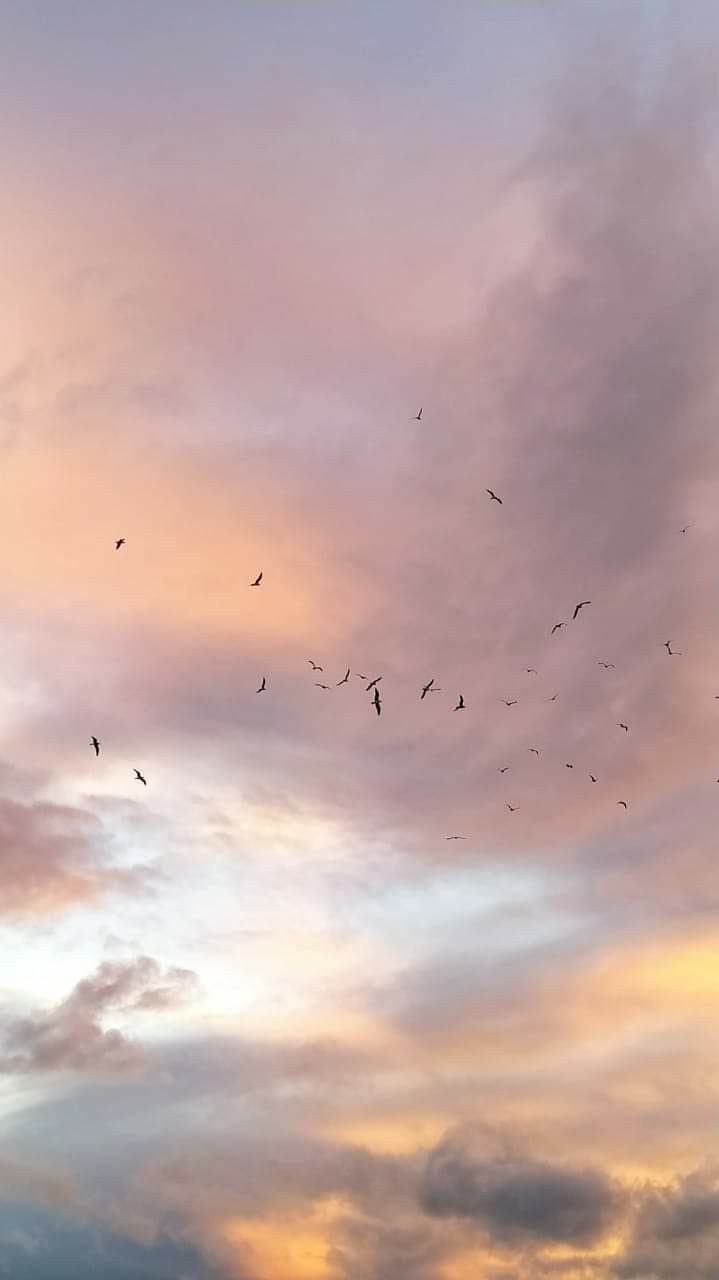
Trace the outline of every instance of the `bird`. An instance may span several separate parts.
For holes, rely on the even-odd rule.
[[[565,763],[565,768],[569,769],[573,769],[574,767],[575,766],[571,763]]]
[[[627,811],[628,807],[628,806],[627,802],[621,800],[615,803],[619,806],[623,806]]]
[[[507,802],[505,802],[507,807],[510,812],[514,812],[518,810],[519,806],[517,806],[513,807],[512,805]]]
[[[592,783],[596,783],[598,781],[597,777],[590,773],[589,776]]]
[[[555,695],[553,695],[547,699],[545,700],[548,702],[553,702],[557,700],[559,695],[555,693]]]
[[[317,664],[312,660],[307,660],[313,671],[318,671],[323,672],[323,667]]]
[[[415,420],[420,421],[421,421],[422,417],[423,409],[421,406],[420,409],[417,415],[415,415]]]
[[[552,635],[558,630],[565,626],[566,626],[566,622],[562,621],[555,624],[554,625],[551,630]]]
[[[490,499],[502,505],[504,501],[499,497],[490,489],[486,489],[486,491],[490,497]]]
[[[422,689],[420,697],[420,700],[423,700],[427,693],[431,692],[434,682],[434,678],[432,678]]]
[[[331,686],[327,686],[326,684],[315,682],[315,687],[318,687],[324,690],[329,690]]]
[[[611,669],[615,669],[615,664],[600,661],[596,664],[602,666],[606,670]]]
[[[381,701],[378,688],[375,687],[373,700],[373,704],[375,708],[378,717],[381,716]]]
[[[256,691],[258,694],[266,690],[266,676],[263,676],[260,687]]]
[[[134,768],[135,779],[143,783],[143,785],[147,786],[147,781],[140,771]]]
[[[619,727],[626,732],[629,732],[629,726],[622,722],[618,722],[617,727]]]
[[[528,752],[531,753],[535,754],[536,756],[540,756],[540,752],[538,749],[534,748],[528,748]]]
[[[467,838],[462,835],[450,835],[445,838],[448,840],[464,840]]]
[[[694,524],[689,524],[684,526],[679,530],[680,535],[681,534],[685,534],[689,528],[695,527],[692,525]]]
[[[683,656],[679,651],[672,650],[671,645],[671,641],[664,643],[664,646],[670,656]]]
[[[96,736],[93,735],[90,741],[95,751],[96,757],[99,757],[100,751],[100,743]]]
[[[509,769],[510,768],[509,766],[505,766],[498,769],[501,775],[502,774],[506,773]]]
[[[452,710],[457,711],[465,708],[465,704],[464,699],[462,693],[458,697],[457,705]]]
[[[126,540],[123,536],[115,541],[115,549],[116,551],[120,549],[126,542]]]
[[[258,587],[263,579],[263,572],[261,571],[257,577],[250,585],[253,587]]]
[[[366,680],[369,678],[365,675],[360,673],[355,673],[356,678],[358,678],[362,680]]]
[[[502,699],[503,702],[505,706],[510,707],[514,705],[517,705],[517,700],[510,700]]]
[[[538,674],[537,670],[532,668],[527,668],[525,673],[532,674]]]
[[[590,600],[583,600],[576,605],[572,616],[572,620],[576,619],[581,609],[586,606],[592,603]]]
[[[345,675],[341,681],[337,682],[336,688],[348,682],[351,673],[350,668],[347,668]]]
[[[370,691],[377,686],[377,685],[383,678],[382,674],[370,681],[366,687],[366,691]]]

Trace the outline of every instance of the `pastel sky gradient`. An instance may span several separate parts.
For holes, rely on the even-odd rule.
[[[0,4],[0,279],[0,724],[0,1277],[31,1280],[716,1280],[719,1264],[719,871],[718,325],[719,321],[719,8],[707,0],[411,0],[202,0],[6,0]],[[357,673],[382,677],[380,719]],[[431,676],[442,691],[418,698]]]

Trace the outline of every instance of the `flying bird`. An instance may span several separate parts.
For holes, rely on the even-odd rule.
[[[611,669],[615,669],[615,664],[608,663],[600,661],[596,664],[602,666],[606,670]]]
[[[370,681],[366,687],[366,691],[370,691],[377,686],[377,685],[383,678],[382,674]]]
[[[592,783],[596,783],[598,780],[591,772],[589,776]]]
[[[629,728],[626,724],[622,722],[618,722],[617,727],[619,727],[626,732],[629,732]]]
[[[583,600],[576,605],[572,616],[572,620],[576,619],[581,609],[586,606],[592,603],[590,600]]]
[[[348,682],[351,673],[350,668],[347,668],[345,675],[341,681],[337,682],[336,688]]]
[[[569,769],[573,769],[574,767],[575,766],[571,763],[565,763],[565,768]]]
[[[378,717],[381,716],[381,702],[379,690],[376,686],[374,690],[373,704],[375,708]]]
[[[671,641],[665,642],[664,646],[667,650],[668,654],[671,656],[683,656],[679,651],[672,650],[671,645]]]
[[[147,786],[147,781],[140,771],[134,768],[135,779],[143,783],[143,785]]]
[[[688,529],[694,527],[693,524],[688,524],[681,528],[679,531],[682,535],[686,533]]]
[[[465,708],[465,704],[464,699],[462,693],[458,697],[457,705],[452,710],[457,711]]]
[[[525,669],[527,674],[538,674],[537,670],[532,668],[527,668],[529,669]]]
[[[499,497],[490,489],[486,489],[486,491],[490,497],[490,499],[502,505],[504,501]]]
[[[552,635],[558,630],[567,625],[566,622],[561,622],[555,623],[551,630]]]
[[[548,702],[553,702],[557,700],[559,695],[555,693],[555,695],[553,695],[547,699],[545,700]]]
[[[517,705],[517,700],[510,700],[502,699],[503,702],[505,706],[510,707],[514,705]]]
[[[420,421],[421,421],[422,418],[423,408],[421,407],[418,413],[415,417],[415,420]]]
[[[95,751],[96,757],[99,757],[100,751],[100,743],[96,736],[92,736],[90,741]]]
[[[313,671],[318,671],[323,672],[323,667],[317,664],[312,660],[307,660]]]
[[[510,812],[514,812],[518,810],[519,806],[514,807],[506,801],[506,806]]]
[[[538,749],[534,748],[529,748],[527,752],[532,753],[538,756],[540,755],[540,751]]]
[[[260,687],[256,691],[258,694],[266,690],[266,676],[263,676]]]
[[[258,587],[263,579],[263,572],[261,571],[257,577],[250,585],[253,587]]]
[[[462,835],[450,835],[445,838],[448,840],[464,840],[467,838]]]
[[[423,700],[426,695],[432,690],[434,683],[434,678],[432,678],[422,689],[420,697],[420,700]]]
[[[618,806],[623,806],[627,811],[628,807],[628,803],[622,800],[621,800],[617,802],[616,802]]]
[[[326,684],[315,682],[315,687],[318,687],[324,690],[329,690],[331,686],[327,686]]]
[[[126,542],[126,540],[123,536],[115,541],[115,547],[116,551],[120,549]]]
[[[506,773],[509,769],[510,768],[509,766],[505,766],[498,769],[501,775],[502,774]]]

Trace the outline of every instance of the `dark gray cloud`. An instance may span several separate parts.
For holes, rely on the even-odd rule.
[[[627,1246],[616,1266],[615,1273],[621,1280],[715,1280],[719,1255],[719,1176],[716,1170],[699,1170],[671,1186],[648,1189],[638,1197],[638,1214]]]
[[[457,1133],[448,1136],[430,1153],[421,1192],[422,1203],[427,1212],[436,1216],[467,1218],[482,1226],[491,1236],[504,1243],[538,1241],[580,1245],[593,1243],[606,1231],[616,1215],[618,1203],[616,1190],[603,1172],[538,1161],[518,1152],[491,1134],[464,1137]]]

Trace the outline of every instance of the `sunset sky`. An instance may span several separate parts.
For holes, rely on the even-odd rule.
[[[0,0],[0,275],[0,724],[0,1276],[15,1280],[716,1280],[719,1275],[719,359],[719,6],[700,0]],[[380,674],[381,717],[365,684]]]

